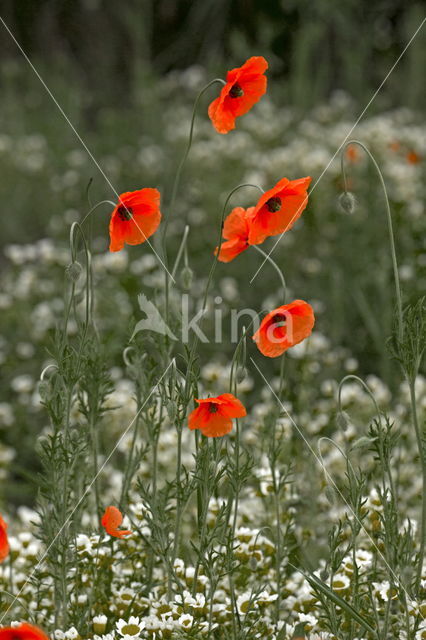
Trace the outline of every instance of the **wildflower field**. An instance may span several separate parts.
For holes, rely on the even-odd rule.
[[[359,110],[348,94],[336,90],[328,101],[305,112],[287,106],[268,75],[268,61],[261,55],[231,62],[216,78],[199,66],[146,81],[136,112],[100,112],[96,129],[83,141],[48,101],[39,109],[40,86],[28,84],[21,106],[11,100],[22,73],[12,67],[3,76],[4,99],[0,111],[0,192],[3,204],[3,247],[0,294],[0,640],[158,640],[162,639],[273,640],[417,640],[426,639],[426,376],[423,358],[426,341],[426,269],[425,218],[426,126],[419,112],[403,107],[369,113],[358,121]],[[73,92],[58,79],[55,94],[77,129],[80,107]]]

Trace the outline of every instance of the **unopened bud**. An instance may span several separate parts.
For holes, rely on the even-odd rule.
[[[327,569],[323,568],[325,569],[322,569],[319,575],[320,575],[320,577],[323,582],[326,582],[329,576]]]
[[[172,401],[171,400],[167,402],[166,407],[168,416],[171,422],[173,423],[176,417],[176,404]]]
[[[325,495],[329,503],[333,506],[336,502],[336,493],[334,489],[329,485],[328,484],[325,488]]]
[[[46,380],[40,380],[39,384],[38,385],[38,392],[42,401],[45,402],[48,400],[49,395],[50,385],[48,381]]]
[[[238,384],[240,384],[244,381],[247,376],[248,375],[247,370],[245,367],[241,366],[242,367],[238,367],[236,374],[236,379]]]
[[[65,271],[68,278],[70,280],[75,283],[77,282],[83,270],[82,266],[78,261],[74,261],[67,266]]]
[[[355,211],[356,205],[356,199],[353,193],[345,191],[339,197],[339,205],[341,209],[344,213],[351,214]]]
[[[193,279],[193,271],[188,267],[184,267],[181,272],[181,284],[183,289],[187,291],[189,291],[192,285]]]
[[[345,411],[341,411],[337,414],[336,419],[336,423],[337,427],[343,431],[346,431],[351,422],[349,416]]]
[[[360,449],[369,447],[372,443],[372,439],[366,436],[363,436],[356,440],[351,446],[351,450]]]

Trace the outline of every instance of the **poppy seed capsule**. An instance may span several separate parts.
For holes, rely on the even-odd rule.
[[[244,381],[247,376],[248,375],[247,370],[245,367],[241,366],[242,367],[238,367],[236,374],[236,379],[239,384],[240,384]]]
[[[272,197],[266,202],[266,206],[271,213],[273,213],[278,212],[281,208],[281,198],[277,197]]]
[[[341,411],[337,414],[336,419],[336,423],[337,427],[341,429],[342,431],[346,431],[348,427],[350,424],[350,419],[348,414],[344,411]]]
[[[193,272],[190,268],[185,266],[182,270],[181,273],[181,284],[183,289],[187,291],[189,291],[191,288],[193,280]]]
[[[232,98],[238,98],[243,96],[244,92],[240,85],[236,82],[231,88],[229,92],[229,96]]]
[[[339,195],[339,205],[341,209],[344,213],[352,214],[355,210],[356,206],[356,200],[354,194],[346,191]]]
[[[74,261],[67,266],[65,271],[66,273],[67,278],[71,281],[75,283],[77,282],[83,270],[82,266],[78,261]]]
[[[332,506],[336,504],[336,493],[334,489],[329,485],[328,484],[325,488],[325,495],[327,500],[331,506]]]
[[[128,221],[132,219],[133,215],[132,209],[123,205],[122,205],[118,207],[117,212],[118,217],[123,221]]]

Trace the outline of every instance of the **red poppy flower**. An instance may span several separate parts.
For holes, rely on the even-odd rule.
[[[203,399],[194,399],[200,406],[193,410],[189,416],[189,428],[192,430],[199,429],[204,436],[211,437],[221,437],[232,431],[232,419],[246,416],[246,410],[242,403],[230,393],[226,393],[213,398]]]
[[[8,525],[0,515],[0,562],[3,562],[8,555],[10,550],[7,534],[7,529]]]
[[[311,181],[311,177],[307,177],[291,181],[286,178],[284,178],[277,183],[275,187],[264,193],[260,198],[252,213],[249,237],[249,244],[261,244],[267,237],[283,233],[290,229],[294,223],[300,216],[307,204],[308,200],[307,190]]]
[[[289,348],[299,343],[310,335],[315,322],[314,312],[311,306],[307,303],[301,300],[295,300],[289,304],[278,307],[265,316],[253,338],[262,354],[268,357],[275,357],[279,356]]]
[[[26,622],[24,622],[17,626],[11,627],[5,627],[0,629],[0,640],[49,640],[49,638],[42,630],[37,627]]]
[[[208,113],[213,125],[218,132],[224,134],[235,128],[235,119],[247,113],[251,108],[262,96],[266,92],[267,80],[264,73],[268,67],[268,63],[262,56],[249,58],[243,65],[228,72],[226,79],[226,84],[222,89],[220,95],[209,106]]]
[[[101,521],[102,526],[103,526],[108,534],[114,537],[122,538],[124,536],[133,533],[129,530],[119,530],[118,527],[122,524],[123,520],[123,516],[119,510],[119,509],[114,506],[108,506],[105,510],[104,514]]]
[[[223,232],[223,238],[227,241],[222,243],[218,259],[223,262],[229,262],[242,252],[247,249],[249,245],[248,241],[250,220],[251,215],[254,210],[254,206],[247,209],[240,207],[235,207],[227,217],[224,223]],[[217,254],[218,248],[216,246],[215,255]]]
[[[407,161],[409,164],[413,164],[415,165],[420,163],[421,161],[421,156],[417,153],[412,150],[407,153],[406,157]]]
[[[109,227],[110,239],[110,251],[114,252],[123,249],[125,243],[129,245],[137,245],[143,243],[155,232],[159,225],[161,219],[160,204],[160,194],[157,189],[149,188],[145,188],[137,191],[122,193],[119,198],[119,201],[112,214]]]

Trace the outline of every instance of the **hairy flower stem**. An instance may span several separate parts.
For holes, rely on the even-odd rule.
[[[193,582],[193,588],[192,592],[194,597],[197,591],[197,581],[202,559],[206,550],[207,542],[206,538],[207,528],[207,520],[209,503],[216,485],[216,481],[217,469],[221,454],[221,443],[217,442],[218,438],[213,438],[213,464],[212,475],[209,470],[210,455],[207,459],[207,464],[203,471],[203,475],[204,481],[202,491],[201,508],[198,519],[200,547],[200,551],[197,558],[194,571]],[[209,446],[209,442],[204,442],[203,446]]]
[[[68,563],[63,551],[61,559],[61,585],[62,599],[61,603],[62,609],[62,627],[66,629],[68,616],[67,581],[67,571]],[[63,474],[62,499],[62,530],[65,537],[68,535],[67,523],[68,491],[68,483],[69,465],[67,459],[64,466]],[[64,451],[68,454],[71,407],[72,402],[73,386],[68,389],[66,401],[66,412],[64,428]],[[68,545],[63,544],[62,550],[68,549]]]
[[[177,426],[177,451],[176,474],[176,514],[173,545],[171,562],[172,567],[177,556],[177,552],[179,547],[180,530],[182,509],[182,485],[181,481],[182,463],[182,435],[183,425],[181,420]],[[169,601],[171,598],[171,584],[168,585]]]
[[[166,236],[170,220],[174,210],[175,202],[183,168],[187,159],[192,145],[194,128],[196,113],[199,102],[204,93],[212,86],[217,83],[226,84],[221,78],[215,78],[206,85],[198,94],[195,100],[192,113],[189,135],[186,148],[177,169],[173,185],[171,198],[169,208],[169,213],[165,216],[162,237],[162,246],[163,260],[166,267],[165,272],[165,317],[167,325],[169,310],[169,292],[170,282],[168,270],[168,263],[166,241]]]
[[[228,195],[226,199],[222,210],[220,226],[220,232],[217,250],[209,272],[207,283],[203,299],[202,308],[202,312],[204,313],[207,307],[207,301],[212,281],[217,265],[221,247],[223,242],[222,233],[224,222],[226,209],[233,194],[240,189],[246,187],[253,187],[258,189],[263,192],[258,186],[251,183],[243,183],[234,188]],[[185,396],[188,403],[190,399],[189,393],[191,373],[199,338],[195,335],[191,348],[188,363],[185,387]]]
[[[277,479],[276,460],[277,456],[276,447],[276,429],[277,418],[273,420],[272,440],[272,454],[270,460],[271,471],[273,479],[274,501],[276,524],[276,568],[277,596],[275,605],[276,617],[277,623],[279,619],[280,604],[281,602],[281,570],[282,558],[281,525],[280,498],[280,492],[281,488]],[[279,388],[278,397],[280,403],[281,400],[284,382],[284,376],[285,354],[283,354],[280,365]],[[284,299],[285,301],[285,292]]]
[[[422,507],[420,529],[420,540],[419,557],[416,574],[415,587],[416,593],[420,593],[420,586],[422,575],[422,571],[425,554],[426,536],[426,462],[425,439],[421,432],[418,419],[415,386],[415,378],[409,381],[409,385],[411,408],[413,421],[420,458],[422,473]]]
[[[341,169],[344,181],[344,185],[345,193],[347,193],[347,182],[344,162],[345,158],[345,152],[348,146],[355,144],[361,147],[370,158],[378,174],[383,190],[385,198],[388,230],[389,236],[390,250],[393,268],[394,278],[398,315],[398,321],[399,337],[402,338],[403,330],[402,298],[399,277],[392,220],[391,210],[384,179],[382,173],[378,164],[374,157],[367,147],[360,141],[354,139],[346,142],[341,153]]]
[[[124,508],[128,493],[130,487],[134,453],[136,445],[137,437],[139,432],[140,416],[142,405],[141,391],[138,384],[137,399],[137,404],[136,413],[131,444],[128,458],[124,475],[119,504],[120,508]]]
[[[285,279],[282,272],[276,263],[271,257],[270,255],[263,251],[260,247],[256,245],[252,245],[254,249],[260,253],[271,265],[274,268],[278,275],[281,283],[282,289],[283,304],[286,304],[287,290]]]
[[[99,477],[98,462],[98,439],[96,427],[96,417],[95,412],[92,408],[90,419],[90,435],[91,439],[93,460],[94,481],[94,487],[96,508],[96,512],[98,519],[101,514],[98,475]]]

